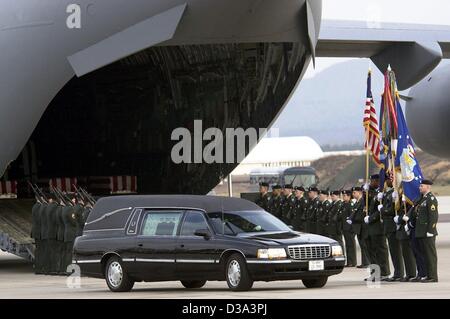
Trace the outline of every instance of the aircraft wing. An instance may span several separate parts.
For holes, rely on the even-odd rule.
[[[440,62],[444,58],[450,58],[450,26],[391,23],[369,23],[361,21],[329,20],[323,20],[316,52],[316,57],[350,57],[371,58],[380,70],[384,71],[389,63],[400,76],[398,85],[401,90],[411,87],[430,73]]]

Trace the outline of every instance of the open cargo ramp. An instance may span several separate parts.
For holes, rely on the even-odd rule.
[[[5,199],[0,201],[0,249],[6,252],[13,254],[31,261],[34,259],[34,240],[30,237],[31,231],[31,211],[34,201],[32,200],[13,200]]]

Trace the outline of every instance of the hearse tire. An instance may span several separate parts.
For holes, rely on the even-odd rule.
[[[134,285],[134,281],[130,279],[128,275],[125,271],[123,265],[122,260],[115,256],[108,259],[105,266],[105,279],[107,284],[109,288],[112,292],[127,292],[131,291]]]
[[[205,280],[194,280],[188,281],[182,280],[181,283],[185,288],[190,289],[196,289],[201,288],[205,285],[207,281]]]
[[[229,257],[225,265],[225,277],[229,288],[234,291],[247,291],[251,289],[253,285],[253,281],[248,271],[246,262],[241,254],[235,253]]]
[[[321,288],[325,286],[327,282],[328,278],[328,277],[325,276],[325,277],[316,278],[312,279],[304,279],[302,280],[303,284],[306,288]]]

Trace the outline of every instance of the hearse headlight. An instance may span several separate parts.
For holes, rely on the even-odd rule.
[[[339,245],[333,245],[332,248],[332,256],[334,257],[338,257],[343,256],[343,250],[341,246]]]
[[[270,248],[268,249],[258,249],[257,254],[257,258],[266,259],[280,259],[288,257],[284,248]]]

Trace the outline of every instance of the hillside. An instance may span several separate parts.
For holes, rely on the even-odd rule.
[[[365,177],[365,156],[346,156],[340,155],[323,158],[312,163],[312,165],[316,170],[320,181],[319,188],[340,189],[347,189],[357,184],[361,184]],[[435,184],[432,189],[436,195],[446,196],[450,195],[450,162],[419,151],[417,155],[420,164],[425,178],[433,180]],[[233,176],[233,195],[238,197],[240,193],[247,192],[254,192],[258,189],[257,185],[250,185],[248,176]],[[228,195],[227,184],[223,183],[222,185],[218,185],[214,190],[215,195]],[[378,172],[377,168],[373,165],[370,170],[371,174]]]
[[[326,145],[335,146],[353,144],[362,144],[364,136],[362,124],[362,119],[366,96],[366,88],[367,72],[370,65],[370,60],[364,59],[355,59],[334,65],[316,74],[313,78],[303,79],[294,95],[273,126],[280,128],[280,136],[310,136],[322,146]],[[377,106],[383,85],[383,77],[380,71],[373,71],[373,92]]]
[[[326,188],[334,189],[346,188],[365,178],[365,156],[334,156],[321,159],[312,163],[312,166],[316,168],[320,181],[321,187]],[[441,159],[420,151],[417,154],[417,158],[421,166],[423,174],[425,178],[433,180],[435,184],[434,189],[438,195],[450,195],[450,161]],[[373,165],[370,170],[370,174],[378,171]]]

